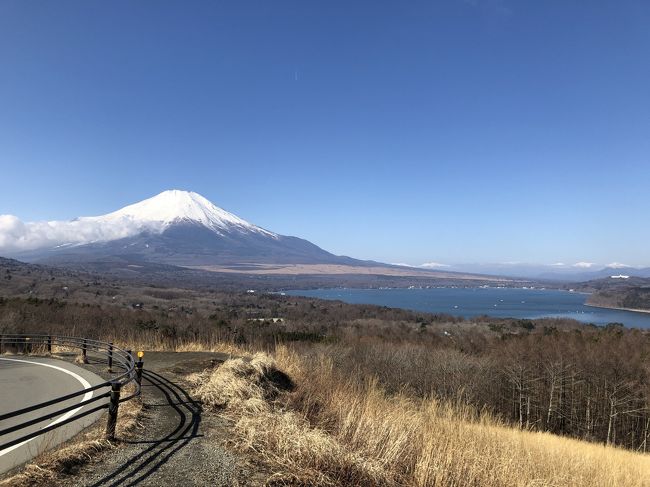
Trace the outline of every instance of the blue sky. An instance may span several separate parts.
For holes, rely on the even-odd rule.
[[[568,1],[444,0],[433,2],[181,1],[98,2],[0,1],[0,212],[29,221],[101,214],[172,188],[195,190],[220,206],[272,231],[304,237],[335,253],[392,262],[620,262],[649,266],[650,224],[650,3],[645,1],[589,2]]]

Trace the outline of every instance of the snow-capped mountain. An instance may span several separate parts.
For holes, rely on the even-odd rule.
[[[250,223],[216,206],[198,193],[178,190],[167,190],[153,197],[128,206],[106,215],[95,217],[80,217],[77,221],[92,223],[102,226],[124,226],[156,231],[161,233],[171,226],[182,222],[199,224],[221,235],[235,231],[243,233],[255,233],[276,238],[279,236]]]
[[[145,262],[186,266],[206,266],[254,264],[344,264],[365,265],[364,261],[334,255],[303,239],[277,234],[250,223],[218,207],[197,193],[170,189],[150,198],[102,216],[81,217],[71,221],[23,222],[10,215],[0,216],[0,254],[34,262],[87,262],[118,258],[131,262]]]

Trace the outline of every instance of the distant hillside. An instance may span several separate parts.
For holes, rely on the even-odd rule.
[[[393,287],[398,288],[436,286],[467,286],[494,285],[494,281],[487,277],[466,278],[461,274],[439,275],[423,272],[419,275],[398,275],[365,273],[335,274],[255,274],[208,271],[155,263],[136,263],[118,258],[92,262],[80,262],[63,267],[26,263],[0,257],[0,296],[33,296],[43,298],[65,298],[75,293],[103,293],[115,286],[137,287],[150,286],[161,288],[177,288],[212,291],[245,291],[251,289],[258,291],[280,291],[290,289],[306,289],[340,287],[361,288]],[[532,285],[527,281],[510,281],[498,283],[503,286]]]
[[[591,281],[582,285],[579,289],[585,291],[592,293],[587,300],[588,305],[636,310],[650,310],[650,279],[636,278],[631,278],[627,279],[614,279],[610,278]]]

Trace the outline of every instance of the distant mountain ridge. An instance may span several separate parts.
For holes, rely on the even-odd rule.
[[[618,275],[640,277],[650,277],[650,267],[635,267],[621,264],[601,265],[589,263],[579,263],[571,265],[560,264],[546,265],[519,263],[495,264],[462,264],[448,265],[438,264],[436,268],[448,271],[494,275],[553,281],[578,282],[610,277]]]

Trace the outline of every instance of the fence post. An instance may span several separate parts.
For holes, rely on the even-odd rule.
[[[139,386],[141,385],[142,376],[143,370],[143,364],[142,360],[139,360],[136,364],[136,381]]]
[[[105,437],[109,440],[113,441],[115,438],[116,427],[118,412],[121,387],[121,382],[112,382],[111,385],[110,399],[108,411],[108,418]]]
[[[108,358],[108,371],[111,372],[112,372],[113,359],[113,343],[111,342],[109,343]]]
[[[82,352],[82,360],[84,364],[87,364],[88,363],[87,356],[87,340],[85,339],[83,339]]]
[[[0,354],[4,353],[3,352],[4,340],[4,335],[0,335]]]
[[[30,337],[25,337],[23,345],[23,354],[26,355],[31,351],[30,342]]]
[[[52,336],[50,335],[48,335],[47,348],[48,353],[51,354],[52,352]]]

